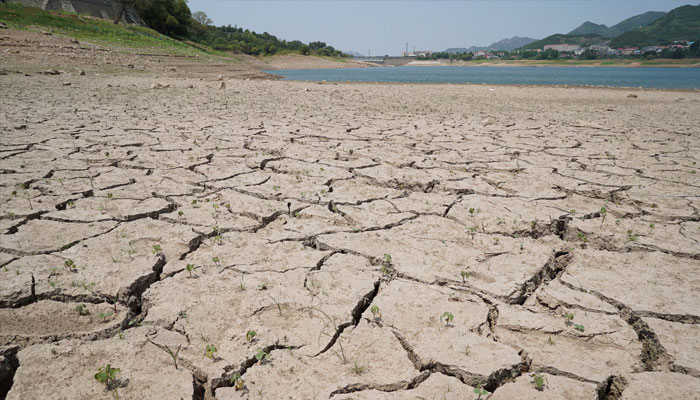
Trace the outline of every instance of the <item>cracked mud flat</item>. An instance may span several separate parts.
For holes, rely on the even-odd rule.
[[[321,84],[227,79],[223,90],[216,78],[74,74],[54,76],[11,74],[1,76],[0,169],[0,394],[10,399],[109,399],[112,395],[92,377],[104,363],[121,368],[119,394],[121,399],[360,399],[475,398],[474,388],[483,387],[492,399],[698,399],[700,391],[700,198],[699,159],[700,93],[640,90],[630,99],[627,90],[429,85]],[[535,389],[532,374],[543,377],[545,388]],[[242,391],[230,380],[239,374],[245,383]],[[217,347],[211,358],[205,356],[207,344]],[[447,311],[455,317],[448,325],[441,317]],[[270,359],[254,357],[261,348]],[[177,352],[177,369],[168,351]],[[152,90],[152,83],[171,86]]]

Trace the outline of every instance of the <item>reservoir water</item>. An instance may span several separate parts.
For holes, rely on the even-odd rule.
[[[276,70],[266,71],[283,77],[284,80],[310,81],[327,81],[424,83],[481,84],[565,85],[586,86],[600,86],[658,88],[675,88],[696,89],[700,88],[700,68],[602,67],[493,67],[486,66],[474,67],[429,66],[404,66],[398,67],[357,68],[337,69]]]

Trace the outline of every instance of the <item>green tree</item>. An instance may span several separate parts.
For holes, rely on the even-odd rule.
[[[586,49],[580,56],[581,59],[589,60],[593,60],[597,59],[598,55],[597,52],[591,49]]]
[[[691,57],[700,57],[700,42],[696,40],[690,47],[689,49],[689,53]]]
[[[318,50],[327,47],[326,43],[324,42],[317,41],[315,42],[310,42],[309,45],[308,45],[311,50]]]
[[[161,33],[171,36],[182,37],[186,36],[192,19],[190,10],[185,0],[136,0],[135,7],[148,26],[156,30]]]
[[[199,23],[199,24],[206,25],[210,25],[212,24],[212,20],[207,16],[207,14],[202,11],[197,11],[193,13],[192,14],[192,19]]]

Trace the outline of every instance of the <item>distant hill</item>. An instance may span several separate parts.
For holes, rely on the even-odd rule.
[[[604,42],[609,39],[596,34],[574,35],[554,34],[543,39],[524,46],[522,48],[527,50],[542,49],[545,45],[566,44],[573,44],[583,46],[587,46]]]
[[[695,6],[687,5],[672,10],[659,19],[648,25],[642,28],[629,31],[624,33],[612,40],[611,47],[661,45],[680,40],[686,40],[695,41],[700,40],[700,5]]]
[[[568,35],[589,35],[593,34],[609,38],[614,38],[628,31],[644,27],[650,24],[667,14],[664,12],[660,12],[650,11],[645,13],[629,18],[611,27],[607,27],[606,25],[598,24],[588,21],[585,22],[580,26],[568,33]]]
[[[482,51],[513,50],[524,46],[537,40],[532,38],[526,37],[522,37],[514,36],[514,37],[501,40],[490,45],[485,47],[473,46],[469,48],[450,48],[444,51],[450,53],[461,53]]]

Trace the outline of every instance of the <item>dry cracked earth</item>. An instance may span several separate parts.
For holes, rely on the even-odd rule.
[[[700,181],[698,177],[700,94],[696,92],[431,85],[322,84],[227,79],[224,88],[213,78],[77,74],[46,75],[9,73],[0,77],[0,230],[0,393],[10,399],[152,399],[700,399]],[[121,370],[108,388],[93,377],[105,363]]]

